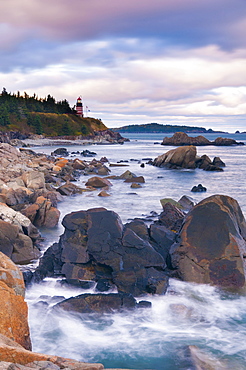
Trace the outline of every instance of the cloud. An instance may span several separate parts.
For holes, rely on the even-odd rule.
[[[67,98],[73,106],[77,95],[82,95],[93,113],[104,119],[106,124],[117,125],[124,120],[141,122],[155,119],[161,123],[181,121],[203,122],[207,119],[207,125],[224,123],[232,117],[242,117],[246,115],[245,101],[246,49],[245,33],[246,29],[246,0],[198,0],[153,0],[126,0],[121,2],[108,0],[9,0],[0,3],[0,31],[2,35],[0,42],[0,80],[8,91],[19,91],[46,97],[50,92],[58,100]]]

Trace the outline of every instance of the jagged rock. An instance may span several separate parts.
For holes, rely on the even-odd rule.
[[[123,180],[135,178],[136,176],[135,174],[128,170],[126,171],[117,178],[121,179],[125,179]]]
[[[96,188],[101,188],[105,187],[112,186],[112,185],[109,180],[105,179],[106,178],[101,178],[97,176],[94,176],[87,181],[85,185],[88,186]]]
[[[197,151],[195,146],[182,146],[184,147],[179,147],[175,149],[173,149],[161,155],[154,159],[153,164],[153,165],[158,167],[177,168],[188,168],[192,169],[196,168],[196,155]]]
[[[185,195],[181,197],[178,202],[182,207],[182,208],[184,211],[188,211],[194,207],[195,203],[194,199],[188,196]]]
[[[208,189],[201,184],[196,185],[198,186],[193,186],[191,190],[193,192],[206,192],[207,190]]]
[[[173,268],[177,269],[177,272],[182,280],[210,284],[228,288],[233,288],[237,289],[245,286],[246,227],[246,223],[241,210],[236,200],[224,195],[215,195],[205,199],[196,205],[189,213],[186,217],[176,243],[170,249]]]
[[[27,349],[31,349],[31,344],[28,324],[27,311],[27,305],[24,299],[24,281],[21,273],[18,267],[4,254],[0,252],[0,333],[17,342]],[[0,349],[0,361],[2,353]]]
[[[178,208],[174,205],[169,202],[168,202],[163,205],[163,210],[160,215],[158,220],[159,224],[163,225],[169,229],[171,230],[178,231],[184,218],[184,213]]]
[[[104,166],[100,166],[97,171],[97,174],[101,176],[106,176],[111,172],[110,169],[103,165]]]
[[[88,166],[88,164],[84,161],[80,160],[77,158],[76,158],[73,163],[72,165],[74,169],[81,170],[83,170],[87,168]]]
[[[214,157],[212,164],[217,167],[225,167],[225,163],[219,158],[221,157]]]
[[[68,196],[74,194],[82,193],[83,191],[83,189],[78,186],[74,184],[69,181],[67,181],[66,184],[63,185],[58,188],[57,190],[61,195],[65,195]]]
[[[27,188],[36,189],[44,189],[45,187],[45,182],[44,173],[36,171],[29,171],[31,172],[27,172],[23,173],[22,178],[22,179],[24,183]]]
[[[137,303],[133,296],[129,294],[121,293],[115,293],[103,294],[97,293],[99,294],[82,294],[65,300],[55,305],[53,309],[61,308],[66,311],[70,311],[82,313],[103,313],[114,312],[115,310],[119,311],[123,310],[136,308]]]
[[[51,276],[56,271],[63,274],[68,279],[95,280],[98,282],[102,279],[115,284],[121,292],[129,293],[138,296],[147,292],[155,292],[159,294],[163,294],[167,287],[168,279],[164,270],[166,266],[166,264],[161,254],[157,252],[151,243],[146,225],[141,221],[136,220],[123,226],[119,217],[115,212],[107,210],[103,208],[97,208],[86,211],[74,212],[65,216],[62,223],[65,228],[65,232],[60,238],[59,243],[55,243],[52,247],[47,250],[40,262],[40,265],[34,273],[34,279],[41,279],[46,276]]]

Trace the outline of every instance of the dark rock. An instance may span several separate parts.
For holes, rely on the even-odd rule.
[[[167,228],[175,231],[179,230],[180,225],[183,221],[184,217],[184,213],[178,208],[172,204],[168,202],[164,204],[162,213],[160,214],[159,218],[158,223],[165,226]]]
[[[57,191],[62,195],[68,196],[74,194],[82,193],[83,191],[80,187],[74,184],[69,181],[67,181],[66,184],[63,185],[58,188]]]
[[[198,186],[192,186],[194,187],[190,190],[193,192],[206,192],[207,190],[208,189],[201,184],[196,185]]]
[[[87,150],[83,150],[81,153],[82,156],[87,157],[93,157],[97,155],[97,153]]]
[[[54,245],[46,251],[34,275],[38,278],[50,275],[56,269],[58,273],[62,274],[68,279],[93,280],[98,282],[98,288],[102,283],[111,285],[115,284],[120,292],[130,293],[136,296],[154,291],[161,295],[167,287],[167,283],[168,279],[164,270],[166,266],[165,262],[161,254],[157,252],[151,243],[146,225],[140,220],[135,220],[127,224],[124,228],[119,217],[115,212],[107,210],[103,208],[97,208],[86,211],[74,212],[64,217],[62,224],[65,228],[65,232],[60,238],[59,243]]]
[[[114,285],[109,280],[105,279],[100,279],[97,284],[96,286],[96,290],[100,292],[104,292],[108,291],[114,287]]]
[[[234,199],[224,195],[215,195],[205,199],[196,205],[189,213],[186,217],[176,243],[172,246],[170,251],[173,268],[177,269],[178,274],[182,280],[210,284],[228,288],[241,288],[245,286],[245,271],[246,239],[246,223],[243,215],[238,203]]]
[[[142,162],[140,165],[141,168],[144,168],[145,166],[144,162],[143,164]]]
[[[137,308],[150,308],[152,307],[152,303],[148,301],[139,301],[137,304]]]
[[[77,279],[64,279],[60,281],[61,286],[62,285],[66,285],[80,288],[85,289],[90,289],[94,287],[95,283],[96,282],[90,281],[85,281]]]
[[[219,158],[221,157],[214,157],[212,164],[217,167],[225,167],[225,163]]]
[[[185,195],[181,197],[178,202],[182,207],[182,208],[184,211],[188,211],[194,207],[195,203],[194,199],[193,199],[190,197]]]
[[[82,294],[78,296],[67,299],[61,302],[54,306],[54,308],[60,308],[66,311],[69,311],[83,313],[105,313],[125,310],[132,309],[136,308],[137,303],[133,296],[129,294],[121,293],[116,293],[102,294]]]
[[[69,153],[66,148],[57,148],[53,153],[52,151],[51,155],[62,156],[68,156],[69,154]]]

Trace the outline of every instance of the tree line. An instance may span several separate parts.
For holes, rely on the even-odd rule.
[[[8,93],[4,87],[0,95],[0,127],[6,129],[12,124],[20,124],[24,122],[37,134],[43,134],[42,124],[42,120],[40,115],[34,113],[44,113],[67,114],[71,114],[76,113],[70,106],[66,99],[60,101],[56,101],[54,97],[49,94],[44,98],[39,98],[34,92],[33,96],[29,96],[25,91],[23,96],[20,92],[14,93]],[[65,134],[64,135],[68,133],[68,129],[67,126],[65,132],[61,134]]]

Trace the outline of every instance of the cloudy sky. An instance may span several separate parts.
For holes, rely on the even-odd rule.
[[[2,0],[0,4],[0,84],[10,92],[25,91],[31,95],[35,93],[42,97],[52,94],[56,100],[67,99],[72,106],[80,94],[83,98],[84,105],[89,107],[90,111],[89,115],[101,119],[109,127],[155,122],[166,124],[193,125],[233,132],[237,130],[246,132],[246,0],[68,0]]]

